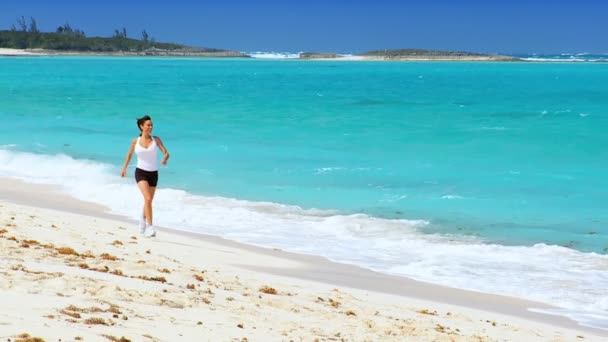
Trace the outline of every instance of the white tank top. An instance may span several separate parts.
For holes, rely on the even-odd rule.
[[[156,142],[153,136],[151,145],[147,148],[141,146],[140,141],[141,137],[138,137],[135,148],[135,152],[137,156],[137,168],[146,171],[157,171],[158,169],[157,152],[158,150]]]

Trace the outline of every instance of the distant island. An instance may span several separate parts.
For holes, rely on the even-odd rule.
[[[141,39],[128,38],[126,28],[115,29],[112,37],[87,37],[83,30],[72,28],[68,23],[59,26],[55,32],[41,32],[38,28],[35,18],[30,18],[29,25],[24,17],[17,19],[17,25],[12,25],[10,30],[0,30],[0,48],[9,51],[2,54],[9,55],[12,50],[15,55],[34,55],[38,54],[51,55],[68,55],[85,54],[90,55],[153,56],[189,56],[212,57],[249,57],[248,55],[234,51],[210,48],[197,48],[178,44],[158,42],[144,30],[141,33]]]
[[[443,60],[480,60],[503,61],[515,61],[520,59],[510,56],[493,55],[468,52],[456,51],[426,50],[420,49],[399,49],[395,50],[379,50],[367,52],[360,56],[369,57],[381,58],[389,60],[411,60],[420,59]]]
[[[95,55],[148,56],[187,56],[210,57],[250,57],[240,52],[211,48],[196,48],[177,44],[138,40],[124,37],[114,37],[110,38],[73,36],[60,33],[36,33],[0,30],[0,48],[20,50],[24,50],[32,54],[59,55],[76,55],[80,54]]]
[[[428,60],[465,61],[520,61],[521,59],[510,56],[493,55],[468,52],[456,51],[427,50],[421,49],[396,49],[390,50],[375,50],[352,56],[346,57],[333,53],[325,53],[309,52],[301,53],[299,59],[340,59],[363,60],[408,60],[412,61],[419,60]]]

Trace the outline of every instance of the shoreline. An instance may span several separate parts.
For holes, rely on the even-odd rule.
[[[108,52],[97,52],[89,51],[85,52],[81,51],[64,51],[37,49],[22,49],[0,48],[0,57],[34,57],[71,56],[78,57],[76,56],[122,57],[189,57],[212,58],[250,58],[250,57],[241,53],[230,51],[206,52],[182,51],[150,51],[132,52],[128,51]]]
[[[22,49],[0,48],[0,57],[50,57],[57,56],[90,57],[172,57],[177,58],[181,57],[188,58],[229,58],[271,60],[323,61],[374,62],[372,61],[413,62],[508,62],[541,63],[605,63],[605,60],[570,60],[566,59],[562,60],[556,59],[523,59],[519,57],[497,55],[471,56],[443,56],[439,55],[419,56],[367,56],[359,55],[345,56],[337,54],[335,56],[329,57],[323,55],[315,56],[292,58],[260,58],[238,52],[231,51],[219,52],[195,52],[181,51],[173,52],[167,51],[145,52],[91,52],[69,51],[61,51],[38,49]]]
[[[150,240],[141,238],[137,242],[157,249],[159,244],[165,245],[163,252],[168,258],[178,259],[171,253],[180,253],[175,247],[188,244],[206,248],[201,252],[202,262],[221,271],[244,272],[254,278],[273,279],[289,285],[280,286],[293,288],[303,282],[314,284],[314,288],[322,287],[329,288],[338,286],[342,292],[355,293],[359,297],[374,297],[373,307],[377,309],[380,303],[400,302],[407,306],[415,305],[434,308],[436,312],[445,311],[476,317],[492,317],[491,322],[502,320],[519,327],[523,326],[532,330],[516,329],[520,333],[542,328],[545,334],[552,332],[569,333],[576,332],[589,340],[589,334],[608,337],[608,331],[582,326],[567,318],[533,312],[530,308],[546,309],[550,306],[521,299],[450,288],[417,281],[408,278],[387,275],[371,271],[355,266],[336,263],[322,257],[293,253],[280,250],[247,245],[212,236],[169,229],[161,227],[158,238]],[[123,232],[104,232],[111,234],[135,235],[135,223],[125,218],[106,213],[102,206],[83,202],[57,191],[57,187],[46,185],[31,184],[0,176],[0,181],[3,191],[0,195],[0,203],[4,206],[15,206],[23,211],[51,211],[59,217],[74,216],[79,220],[89,222],[99,220],[108,221],[125,228]],[[208,262],[205,257],[208,250],[223,251],[218,254],[230,260]],[[487,334],[488,322],[472,319],[473,329],[482,327]],[[417,313],[416,319],[429,318],[440,319],[435,315]],[[72,239],[71,244],[78,246],[84,242]],[[0,337],[3,332],[2,324],[3,318],[0,314]],[[95,244],[84,236],[87,245]],[[31,262],[31,258],[24,257],[24,263]],[[105,233],[96,231],[95,235]],[[441,335],[446,332],[435,331]],[[498,338],[501,334],[492,336]]]
[[[1,48],[0,48],[0,56],[8,57],[27,56],[36,56],[37,54],[31,52],[24,49]]]

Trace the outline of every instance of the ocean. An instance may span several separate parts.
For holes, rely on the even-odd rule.
[[[459,288],[525,298],[557,306],[548,313],[568,316],[588,326],[608,328],[608,121],[608,63],[411,62],[313,61],[262,59],[217,59],[86,57],[37,57],[29,58],[0,58],[0,176],[17,178],[34,183],[55,184],[72,196],[107,206],[113,213],[135,219],[141,211],[142,199],[133,181],[134,160],[125,179],[119,173],[131,140],[139,133],[135,119],[147,113],[154,119],[154,133],[161,137],[172,156],[167,167],[161,168],[159,186],[155,200],[155,224],[180,230],[215,235],[245,243],[319,256],[381,272]]]

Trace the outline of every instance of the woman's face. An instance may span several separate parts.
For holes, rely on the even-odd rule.
[[[151,120],[147,120],[140,126],[142,131],[142,133],[146,133],[149,134],[152,132],[153,126],[152,122]]]

